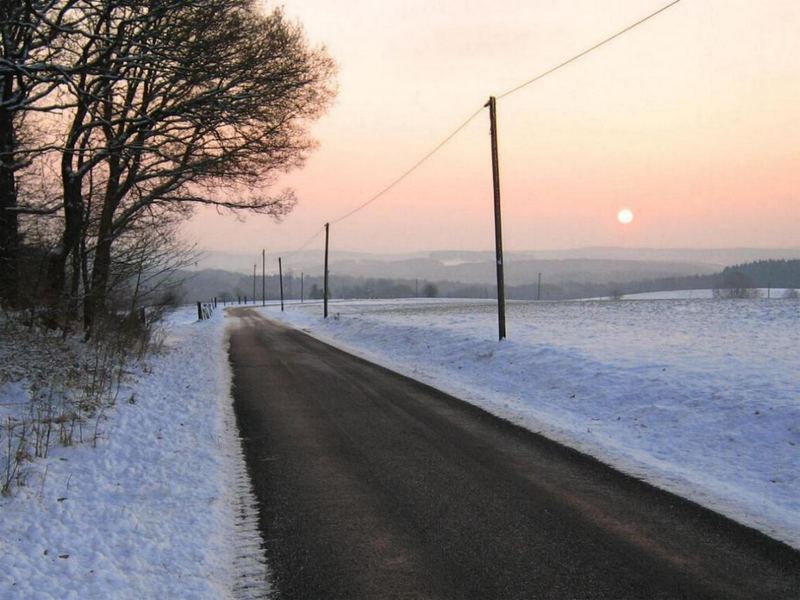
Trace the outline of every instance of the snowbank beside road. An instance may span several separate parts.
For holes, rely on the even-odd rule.
[[[53,447],[48,458],[31,463],[26,487],[17,488],[11,497],[0,499],[0,596],[24,598],[204,598],[247,597],[248,585],[257,580],[263,594],[264,568],[258,553],[260,543],[230,397],[230,371],[227,358],[222,310],[209,321],[197,322],[192,308],[171,314],[167,324],[166,351],[147,360],[147,365],[122,392],[100,427],[102,433],[96,449],[84,444],[69,448]],[[18,386],[0,386],[0,396],[18,391]]]
[[[266,316],[288,322],[324,340],[469,401],[507,419],[593,455],[622,470],[709,507],[800,548],[800,374],[797,369],[797,335],[800,330],[800,305],[796,301],[770,300],[739,301],[683,300],[616,302],[511,303],[508,308],[508,340],[496,342],[496,313],[492,302],[416,301],[332,302],[329,319],[323,322],[319,305],[289,305],[283,314],[275,307],[262,308]]]

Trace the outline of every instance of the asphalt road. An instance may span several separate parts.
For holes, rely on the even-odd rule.
[[[235,408],[260,508],[267,555],[279,596],[286,599],[435,598],[517,599],[800,598],[800,552],[689,502],[620,473],[591,458],[522,429],[448,395],[333,348],[299,332],[265,320],[249,308],[228,311],[239,323],[232,331],[230,354],[233,368]]]

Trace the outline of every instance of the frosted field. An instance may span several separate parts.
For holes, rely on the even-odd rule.
[[[289,305],[282,315],[275,305],[260,309],[269,317],[284,320],[338,346],[433,385],[517,423],[593,455],[629,473],[712,508],[800,548],[800,376],[798,344],[800,337],[800,302],[788,300],[720,300],[684,299],[509,304],[508,311],[508,339],[498,344],[495,304],[477,301],[371,301],[330,303],[330,319],[322,321],[320,304]]]
[[[624,295],[623,298],[627,300],[670,300],[693,299],[714,299],[714,289],[696,289],[694,290],[682,290],[668,291],[646,292]],[[755,288],[760,298],[781,299],[788,292],[787,288]],[[599,301],[604,298],[598,298]]]

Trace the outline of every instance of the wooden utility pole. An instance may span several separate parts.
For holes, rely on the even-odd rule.
[[[257,265],[258,264],[254,263],[253,268],[253,298],[257,297],[256,296],[256,285],[257,269]]]
[[[497,283],[498,327],[500,341],[506,337],[505,311],[505,299],[502,236],[499,167],[496,116],[496,98],[492,95],[486,105],[490,108],[490,115],[491,153],[492,161],[494,207]]]
[[[262,306],[265,306],[266,295],[265,292],[266,291],[265,284],[265,249],[262,249]]]
[[[323,296],[324,314],[324,318],[327,318],[328,314],[328,277],[329,273],[328,268],[329,244],[329,223],[325,223],[325,243],[324,266],[324,285]]]
[[[301,270],[301,284],[300,297],[301,305],[304,301],[304,274]]]
[[[283,287],[282,268],[282,261],[281,257],[278,258],[279,266],[279,273],[280,291],[281,311],[284,312],[284,291]]]

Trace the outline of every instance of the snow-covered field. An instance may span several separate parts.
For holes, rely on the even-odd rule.
[[[505,418],[598,457],[624,471],[693,500],[800,548],[800,375],[798,347],[800,336],[800,302],[789,300],[683,300],[511,303],[508,309],[508,340],[497,342],[495,305],[487,301],[368,301],[331,303],[329,320],[323,321],[319,304],[289,305],[283,314],[275,305],[261,309],[267,316],[291,323],[326,341],[463,398]]]
[[[666,300],[670,299],[674,300],[687,299],[712,299],[714,296],[714,290],[710,289],[696,289],[694,290],[680,290],[668,291],[646,292],[624,295],[624,299],[629,300]],[[787,292],[787,288],[755,288],[757,293],[761,298],[782,299]]]
[[[623,470],[717,510],[800,548],[800,373],[797,359],[800,301],[673,299],[663,300],[511,303],[508,312],[508,339],[497,343],[495,306],[490,302],[429,300],[332,302],[330,319],[322,321],[320,304],[259,307],[271,318],[282,319],[336,345],[441,388],[512,421],[594,455]],[[230,400],[230,378],[222,310],[207,322],[197,322],[193,307],[173,314],[167,324],[167,352],[151,357],[124,389],[100,423],[99,445],[53,446],[48,457],[27,463],[26,484],[0,500],[0,598],[38,598],[247,597],[251,584],[263,586],[266,568],[260,560],[260,540]],[[0,383],[0,404],[5,414],[25,397],[21,383]]]
[[[695,290],[680,290],[668,291],[646,292],[624,295],[624,299],[649,300],[669,300],[692,299],[713,299],[713,289],[697,289]]]
[[[257,583],[263,595],[265,571],[260,555],[260,541],[230,398],[230,372],[227,360],[222,310],[209,321],[197,322],[194,307],[174,313],[167,324],[166,352],[153,356],[126,387],[101,422],[97,449],[86,443],[70,447],[52,446],[48,457],[30,462],[26,485],[14,488],[11,496],[0,498],[0,598],[223,598],[248,596],[248,585]],[[0,384],[0,405],[24,399],[21,383]]]

